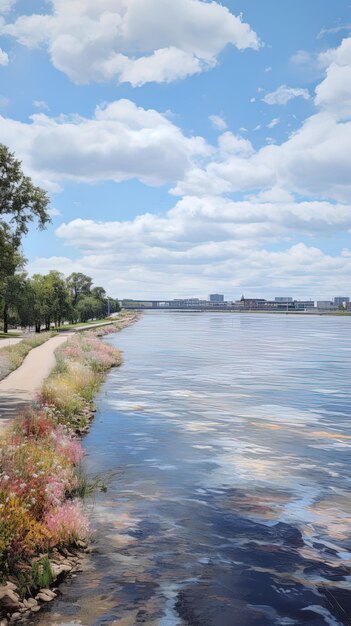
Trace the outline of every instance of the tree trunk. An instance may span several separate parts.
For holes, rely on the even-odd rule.
[[[35,326],[35,331],[36,333],[40,333],[41,331],[41,324],[36,323]]]
[[[4,333],[8,333],[8,306],[6,303],[3,308],[3,321]]]

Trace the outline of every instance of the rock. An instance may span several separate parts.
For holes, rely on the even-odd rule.
[[[0,587],[0,607],[9,611],[17,609],[21,603],[19,595],[14,591],[12,587],[12,583]]]
[[[39,611],[40,610],[40,606],[38,605],[36,606],[32,606],[30,610],[31,610],[31,612],[35,613]]]
[[[61,574],[67,574],[71,572],[72,570],[72,566],[64,563],[60,564],[54,565],[52,565],[52,573],[54,577],[54,578],[58,578]]]
[[[1,618],[0,625],[1,626],[8,626],[9,622],[8,622],[7,618],[3,618],[2,620]]]
[[[11,615],[10,621],[16,621],[21,618],[21,614],[20,612],[16,612]]]
[[[56,593],[52,590],[48,588],[42,588],[40,591],[40,593],[44,593],[44,594],[52,596],[53,598],[56,597]]]
[[[29,598],[25,600],[24,601],[24,605],[28,608],[30,608],[38,606],[38,602],[37,601],[35,598]]]
[[[37,594],[36,599],[45,602],[51,602],[56,596],[56,594],[50,590],[42,590]]]

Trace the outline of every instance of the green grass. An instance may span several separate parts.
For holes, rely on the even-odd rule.
[[[63,330],[72,329],[100,324],[106,323],[107,324],[113,322],[111,321],[114,321],[109,318],[105,318],[105,319],[96,320],[85,322],[74,324],[70,324],[61,326],[59,330],[61,331]]]
[[[22,336],[18,333],[13,333],[9,332],[7,333],[3,333],[1,330],[0,332],[0,340],[3,339],[15,338],[19,338]]]

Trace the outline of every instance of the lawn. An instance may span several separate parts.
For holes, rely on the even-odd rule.
[[[0,340],[3,339],[16,338],[20,338],[20,334],[16,333],[10,333],[12,332],[4,333],[0,331]]]
[[[69,324],[61,326],[59,330],[61,331],[63,330],[72,329],[100,324],[107,324],[113,322],[111,321],[114,321],[109,318],[105,319],[95,320],[81,323],[73,324]]]

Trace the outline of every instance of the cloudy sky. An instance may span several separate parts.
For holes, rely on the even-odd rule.
[[[351,0],[286,0],[224,0],[220,2],[189,0],[0,0],[0,141],[13,149],[35,181],[49,190],[52,200],[52,224],[44,234],[33,229],[24,244],[30,272],[44,272],[54,268],[65,272],[84,271],[116,297],[171,298],[221,292],[228,298],[287,296],[321,298],[351,294]]]

